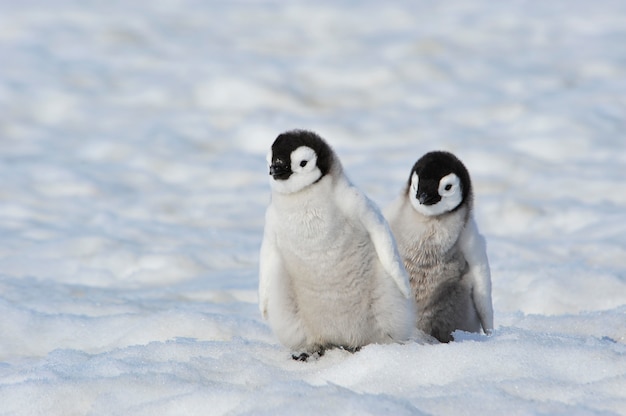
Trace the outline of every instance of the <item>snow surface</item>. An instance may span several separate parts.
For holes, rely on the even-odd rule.
[[[237,1],[159,0],[152,1],[0,0],[0,415],[23,415],[462,414],[626,414],[626,2],[618,0],[489,1],[259,0]],[[427,150],[444,149],[456,153],[467,165],[475,182],[477,222],[487,240],[492,272],[496,330],[491,337],[457,332],[457,342],[445,345],[369,345],[356,354],[333,350],[314,363],[293,362],[258,314],[256,289],[259,248],[269,191],[264,155],[278,133],[296,127],[315,130],[335,146],[351,179],[382,207],[391,201],[404,185],[413,162]]]

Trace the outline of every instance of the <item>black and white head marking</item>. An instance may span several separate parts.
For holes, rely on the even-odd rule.
[[[442,151],[434,151],[426,154],[417,161],[412,169],[408,185],[408,191],[411,204],[418,212],[426,216],[435,216],[454,211],[471,199],[471,182],[469,174],[462,162],[451,153]]]
[[[269,168],[269,174],[273,177],[270,181],[272,188],[278,192],[287,194],[299,191],[318,181],[329,172],[333,158],[333,152],[326,142],[319,136],[312,132],[304,130],[293,130],[281,134],[276,138],[267,157]]]

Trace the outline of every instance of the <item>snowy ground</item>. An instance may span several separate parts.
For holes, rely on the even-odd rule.
[[[391,414],[626,414],[626,7],[622,0],[491,1],[487,0],[425,1],[223,1],[165,0],[154,1],[0,0],[0,415]],[[315,130],[335,146],[351,179],[383,207],[397,195],[414,161],[429,149],[453,150],[468,165],[476,187],[476,217],[490,247],[496,330],[492,337],[459,333],[455,344],[369,346],[354,355],[335,350],[313,363],[293,362],[259,315],[256,302],[258,253],[269,190],[264,155],[276,135],[295,126]]]

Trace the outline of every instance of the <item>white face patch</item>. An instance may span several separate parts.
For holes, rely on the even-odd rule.
[[[461,202],[463,198],[460,179],[456,174],[451,173],[443,177],[439,182],[437,192],[441,198],[437,203],[430,205],[420,203],[418,194],[419,186],[419,177],[415,171],[411,178],[411,187],[409,193],[410,202],[416,211],[426,216],[436,216],[450,211],[457,207]]]
[[[317,155],[314,150],[307,146],[300,146],[290,154],[290,165],[292,173],[287,180],[277,180],[273,178],[270,179],[270,185],[275,191],[286,194],[297,192],[312,184],[318,180],[323,175],[317,165]],[[268,158],[271,164],[271,153]]]

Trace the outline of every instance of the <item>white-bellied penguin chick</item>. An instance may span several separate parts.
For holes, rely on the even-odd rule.
[[[406,341],[415,331],[415,315],[408,277],[388,224],[377,207],[347,179],[337,156],[328,144],[314,132],[295,129],[279,135],[274,142],[268,156],[271,190],[271,201],[266,212],[264,235],[260,254],[259,305],[261,312],[280,341],[294,352],[293,358],[305,360],[312,354],[323,354],[325,349],[336,347],[354,351],[367,344]]]
[[[386,209],[385,213],[395,237],[406,268],[410,275],[411,288],[418,307],[417,328],[444,343],[453,340],[452,334],[456,329],[473,332],[483,331],[488,334],[493,330],[493,313],[491,295],[491,279],[484,238],[479,233],[472,214],[473,197],[470,176],[466,168],[459,159],[449,152],[435,151],[426,154],[417,161],[411,171],[407,186],[402,195]]]

